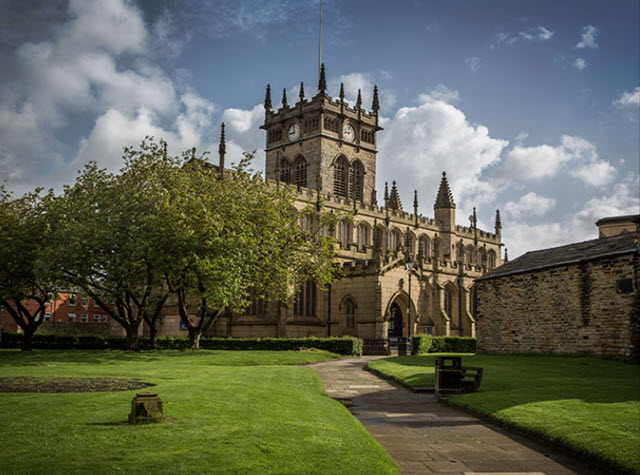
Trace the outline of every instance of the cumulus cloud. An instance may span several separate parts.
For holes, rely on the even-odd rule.
[[[585,59],[581,58],[577,58],[574,62],[573,65],[576,69],[580,70],[584,70],[588,65],[588,63]]]
[[[587,25],[582,28],[581,33],[581,39],[579,43],[577,43],[576,48],[580,49],[589,48],[593,49],[598,47],[596,40],[596,38],[599,33],[599,29],[592,25]]]
[[[97,0],[93,2],[70,0],[64,21],[44,41],[23,43],[15,52],[16,74],[12,81],[4,83],[0,89],[0,136],[4,137],[0,151],[0,168],[12,187],[18,188],[29,183],[59,185],[72,175],[69,170],[91,159],[98,161],[101,166],[116,167],[124,145],[137,145],[145,135],[156,135],[188,147],[200,145],[214,114],[214,105],[186,88],[180,94],[172,81],[152,59],[154,48],[168,49],[171,36],[170,18],[164,14],[152,28],[145,24],[142,13],[134,3],[126,0]],[[97,117],[94,127],[78,145],[76,158],[69,162],[74,149],[57,138],[71,125],[87,116]]]
[[[491,201],[495,196],[496,190],[492,184],[481,179],[480,174],[488,167],[499,162],[502,151],[508,145],[507,141],[491,137],[486,126],[470,123],[461,110],[431,94],[422,94],[416,106],[400,108],[394,116],[384,121],[385,132],[379,136],[378,178],[390,180],[396,179],[404,202],[411,202],[413,187],[417,187],[422,209],[431,209],[442,171],[446,171],[454,197],[459,206],[463,203],[461,215],[470,213],[473,203]],[[384,186],[379,182],[378,189]]]
[[[517,202],[511,201],[507,202],[504,206],[507,216],[516,220],[530,216],[540,216],[544,215],[549,211],[554,208],[556,201],[555,199],[542,196],[539,195],[534,192],[529,192],[522,196]]]
[[[257,170],[264,170],[265,154],[264,156],[265,133],[258,128],[264,122],[264,109],[262,105],[256,105],[251,109],[247,110],[231,108],[225,110],[222,115],[222,119],[227,128],[227,154],[231,162],[238,162],[242,157],[243,152],[251,152],[255,150],[256,154],[254,162],[251,167]]]
[[[562,135],[560,145],[554,146],[545,144],[531,147],[526,147],[518,143],[506,153],[505,160],[495,174],[499,179],[510,180],[535,181],[556,176],[570,164],[572,168],[569,173],[588,185],[600,187],[611,183],[616,176],[616,169],[608,162],[600,159],[595,145],[581,137]]]
[[[630,91],[626,91],[620,94],[612,103],[613,106],[620,108],[634,107],[637,109],[640,105],[640,87],[636,87],[635,90]]]
[[[356,103],[359,89],[361,92],[362,104],[363,108],[369,110],[372,103],[374,84],[373,76],[369,73],[355,72],[337,77],[330,78],[328,82],[328,91],[332,97],[338,97],[341,83],[344,83],[345,101],[353,107]],[[382,111],[392,109],[396,102],[396,95],[392,90],[379,88],[379,98]],[[296,97],[300,88],[293,88]]]
[[[615,185],[611,191],[590,199],[577,212],[559,217],[555,220],[534,224],[526,220],[518,221],[503,220],[503,234],[511,259],[531,250],[542,249],[597,238],[597,229],[595,222],[604,217],[637,214],[640,207],[640,200],[637,191],[640,186],[640,179],[630,175]]]
[[[440,83],[430,90],[428,94],[421,94],[417,100],[421,103],[429,102],[432,98],[449,104],[457,102],[459,99],[459,95],[458,91],[452,90],[447,88],[444,84]]]

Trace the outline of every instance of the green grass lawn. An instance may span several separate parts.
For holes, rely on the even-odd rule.
[[[31,355],[4,349],[0,353],[0,376],[128,377],[139,378],[156,385],[150,389],[163,399],[166,423],[132,426],[125,423],[136,391],[80,393],[0,393],[0,473],[113,473],[360,473],[397,473],[397,469],[389,456],[345,407],[325,395],[321,382],[312,368],[292,365],[330,359],[336,355],[320,351],[305,352],[177,351],[147,352],[133,354],[117,351],[57,351],[35,350]]]
[[[626,471],[640,473],[640,366],[589,357],[568,357],[505,355],[461,355],[464,366],[480,366],[485,368],[480,392],[446,397],[448,402],[497,421],[503,425],[524,431],[600,460],[613,467]],[[434,386],[434,356],[421,356],[389,358],[370,363],[370,368],[410,386]]]

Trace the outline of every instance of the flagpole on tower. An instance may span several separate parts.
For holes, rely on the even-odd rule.
[[[321,63],[323,61],[321,60],[322,46],[322,0],[320,0],[320,5],[319,26],[319,51],[318,72],[320,78]]]

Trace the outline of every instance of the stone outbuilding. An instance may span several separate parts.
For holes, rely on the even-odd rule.
[[[477,279],[475,287],[477,299],[476,324],[479,351],[501,353],[532,353],[593,354],[625,359],[640,360],[640,297],[638,278],[640,271],[638,247],[638,215],[615,218],[606,218],[597,222],[609,226],[606,233],[600,232],[600,238],[549,249],[529,252]],[[621,221],[630,222],[620,227],[621,234],[614,235],[609,225],[614,222],[619,225]]]

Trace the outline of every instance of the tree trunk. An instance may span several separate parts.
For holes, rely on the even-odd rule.
[[[155,350],[157,349],[157,343],[158,331],[155,319],[152,319],[150,324],[149,327],[150,349]]]
[[[199,329],[195,328],[189,328],[189,341],[190,349],[195,350],[199,350],[200,347],[199,347],[201,335],[201,331]]]
[[[21,351],[25,352],[29,352],[32,351],[32,347],[33,337],[34,332],[30,329],[26,329],[28,330],[24,330],[23,336],[22,343]]]
[[[137,324],[131,324],[126,327],[126,342],[127,350],[132,351],[139,351],[138,344],[138,333],[139,323]]]

